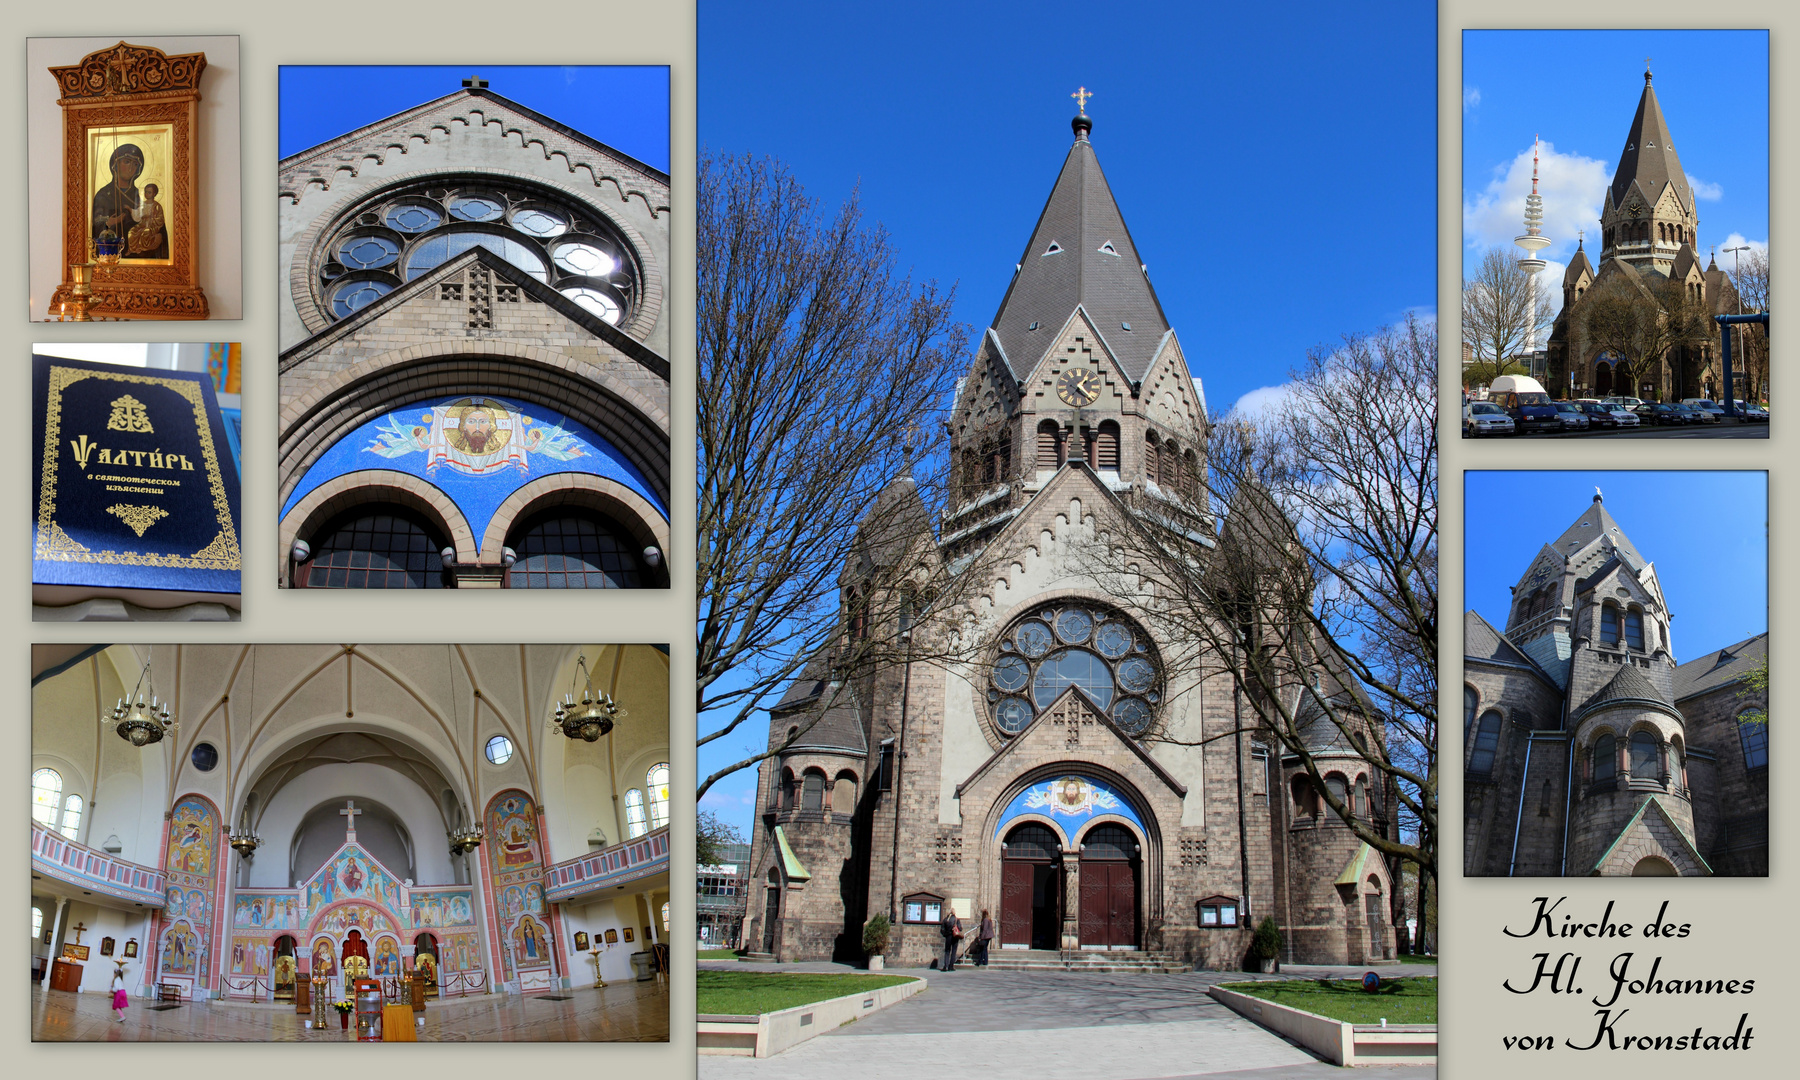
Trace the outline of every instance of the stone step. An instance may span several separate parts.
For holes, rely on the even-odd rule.
[[[989,967],[998,970],[1025,970],[1042,971],[1053,970],[1113,973],[1137,972],[1162,973],[1188,971],[1192,966],[1163,951],[1135,950],[1109,951],[1091,950],[1073,951],[1029,950],[1002,950],[989,953]]]
[[[739,959],[746,962],[776,962],[777,958],[774,954],[762,952],[746,952],[741,955]]]

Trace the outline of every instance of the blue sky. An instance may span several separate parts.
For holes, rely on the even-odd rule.
[[[1767,31],[1618,31],[1470,30],[1463,37],[1463,237],[1465,274],[1493,244],[1522,255],[1511,239],[1524,231],[1522,216],[1530,185],[1533,134],[1545,140],[1540,189],[1544,197],[1544,232],[1556,242],[1542,252],[1553,298],[1560,304],[1562,275],[1584,228],[1590,241],[1597,235],[1605,187],[1610,183],[1644,87],[1645,58],[1649,56],[1654,88],[1683,167],[1693,182],[1699,216],[1699,255],[1744,243],[1766,247],[1769,236],[1769,56]],[[1598,244],[1589,242],[1589,257],[1597,262]]]
[[[1607,509],[1641,554],[1653,563],[1673,617],[1671,629],[1677,660],[1684,662],[1709,651],[1739,642],[1767,629],[1768,514],[1767,472],[1753,471],[1472,471],[1465,472],[1465,604],[1503,630],[1510,604],[1510,591],[1545,544],[1555,539],[1587,509],[1598,485]]]
[[[462,80],[473,75],[489,81],[488,89],[535,110],[666,173],[669,168],[669,68],[661,66],[515,66],[470,64],[450,66],[281,66],[279,154],[285,157],[462,88]]]
[[[1067,2],[970,6],[929,0],[901,7],[814,2],[754,5],[699,0],[699,133],[703,149],[778,157],[829,208],[859,189],[865,216],[889,229],[902,269],[958,288],[957,318],[979,329],[989,325],[1072,142],[1073,91],[1088,88],[1093,145],[1167,315],[1215,412],[1255,391],[1280,384],[1309,348],[1436,308],[1436,19],[1434,3],[1289,5],[1277,18],[1264,8],[1169,4],[1121,9]],[[751,774],[740,774],[709,793],[704,808],[723,810],[748,833]],[[766,742],[761,722],[722,749],[701,751],[701,776]]]

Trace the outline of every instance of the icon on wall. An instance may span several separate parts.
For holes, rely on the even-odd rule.
[[[617,943],[619,939],[617,930],[613,929],[609,929],[605,931],[605,943],[611,944]]]
[[[575,950],[579,952],[589,951],[589,938],[586,932],[579,931],[574,934]]]
[[[109,957],[114,954],[115,940],[111,936],[103,938],[100,948],[100,955]]]
[[[134,938],[128,940],[124,947],[123,956],[126,958],[136,958],[138,954],[138,941]]]
[[[623,928],[623,940],[628,943],[633,941],[633,929],[629,927]]]

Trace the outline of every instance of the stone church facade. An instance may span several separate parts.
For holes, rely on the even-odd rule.
[[[1583,327],[1584,300],[1590,291],[1616,281],[1651,302],[1665,302],[1664,288],[1673,282],[1714,316],[1737,311],[1736,288],[1711,255],[1704,269],[1698,259],[1699,210],[1652,85],[1652,74],[1646,70],[1644,88],[1601,211],[1599,267],[1591,262],[1583,240],[1564,273],[1562,305],[1546,348],[1550,388],[1557,393],[1573,388],[1573,396],[1633,396],[1651,400],[1678,401],[1687,397],[1716,398],[1722,394],[1722,372],[1714,343],[1681,346],[1653,358],[1628,357],[1629,365],[1621,377],[1619,358],[1591,340]]]
[[[463,89],[286,158],[280,164],[280,579],[281,587],[667,587],[670,324],[663,304],[671,259],[669,178],[665,173],[469,80]],[[384,581],[354,572],[370,565],[370,551],[395,568]]]
[[[1768,875],[1768,769],[1766,724],[1741,723],[1743,715],[1767,710],[1767,694],[1746,681],[1768,658],[1766,633],[1678,663],[1670,639],[1671,618],[1653,565],[1632,545],[1598,496],[1558,539],[1543,547],[1516,585],[1504,630],[1470,610],[1464,620],[1465,873],[1473,876]]]
[[[966,619],[956,653],[895,660],[846,678],[821,654],[770,712],[770,757],[761,764],[745,945],[785,960],[861,960],[862,925],[875,914],[891,918],[890,963],[925,966],[938,954],[945,907],[974,927],[985,908],[998,924],[994,958],[1240,969],[1255,925],[1271,915],[1284,931],[1289,961],[1351,963],[1394,956],[1392,868],[1326,810],[1297,759],[1252,730],[1255,711],[1235,689],[1230,661],[1187,638],[1143,593],[1104,585],[1091,562],[1096,538],[1131,514],[1179,522],[1201,556],[1229,539],[1203,496],[1208,426],[1204,400],[1098,164],[1085,115],[1074,120],[1074,141],[1001,305],[959,386],[947,431],[956,476],[941,520],[934,522],[910,476],[893,481],[868,514],[863,550],[842,576],[847,635],[909,641],[898,625],[866,626],[864,619],[907,619],[905,604],[866,604],[883,568],[908,557],[962,583]],[[1391,837],[1394,827],[1378,774],[1328,721],[1308,728],[1321,772]]]

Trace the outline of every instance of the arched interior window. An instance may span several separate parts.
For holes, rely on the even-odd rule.
[[[1469,760],[1468,771],[1472,773],[1483,774],[1491,773],[1497,749],[1502,720],[1500,713],[1491,709],[1482,717],[1476,732]]]
[[[1610,644],[1617,644],[1620,639],[1620,631],[1618,613],[1617,609],[1611,604],[1604,604],[1601,611],[1601,641]]]
[[[670,930],[670,902],[665,902],[661,908],[661,926],[663,935],[666,937]]]
[[[1627,612],[1624,618],[1625,640],[1628,647],[1633,650],[1642,651],[1644,647],[1643,624],[1642,615],[1639,610],[1633,609]]]
[[[296,585],[307,588],[371,589],[443,588],[447,583],[440,553],[446,546],[443,537],[413,512],[394,505],[361,506],[317,531],[312,542],[313,558],[298,569]]]
[[[1593,750],[1593,777],[1596,781],[1613,779],[1616,775],[1617,765],[1617,750],[1615,737],[1610,733],[1601,735],[1596,741]]]
[[[1119,470],[1120,429],[1116,421],[1107,420],[1099,424],[1096,444],[1097,470]]]
[[[835,815],[849,816],[854,813],[856,802],[856,778],[851,772],[839,772],[832,785],[831,794],[831,808]]]
[[[809,770],[804,774],[803,781],[802,804],[801,809],[805,811],[818,811],[823,809],[823,800],[825,777],[821,772]]]
[[[32,908],[32,940],[36,943],[42,936],[43,912],[41,908],[34,906]]]
[[[536,515],[506,541],[518,557],[506,576],[508,588],[558,589],[639,588],[646,584],[638,547],[621,525],[599,514],[559,508]]]
[[[650,768],[646,775],[646,786],[648,794],[649,829],[661,828],[669,823],[669,799],[670,771],[668,763],[658,763]]]
[[[33,798],[32,815],[35,820],[48,827],[56,828],[58,821],[63,781],[56,769],[40,768],[32,773],[32,792]]]
[[[645,835],[649,830],[645,796],[641,790],[634,788],[627,791],[624,798],[627,830],[628,837],[633,839]]]
[[[1631,776],[1633,780],[1640,779],[1655,780],[1660,778],[1660,769],[1658,759],[1658,745],[1656,737],[1648,731],[1638,731],[1632,735],[1629,742],[1631,763]]]
[[[64,803],[63,817],[60,830],[68,839],[75,840],[79,838],[79,830],[84,804],[82,798],[76,794],[69,794]]]
[[[1757,710],[1743,710],[1738,716],[1738,730],[1743,751],[1746,769],[1766,768],[1768,764],[1767,747],[1767,721],[1747,720],[1746,714],[1755,714]]]

